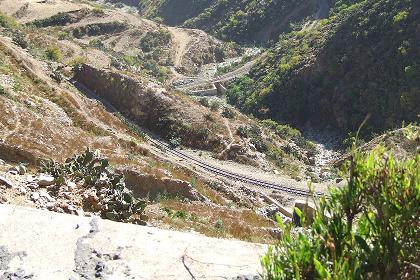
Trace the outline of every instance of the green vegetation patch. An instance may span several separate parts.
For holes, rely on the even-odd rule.
[[[145,36],[141,39],[140,46],[141,49],[145,52],[149,52],[153,50],[158,47],[166,46],[170,43],[171,39],[171,35],[169,31],[165,28],[161,28],[157,31],[148,31]]]
[[[294,231],[290,223],[286,225],[278,218],[282,233],[279,243],[270,249],[262,259],[264,279],[419,279],[418,258],[420,254],[420,229],[418,219],[420,215],[420,156],[399,162],[394,160],[391,152],[386,152],[384,148],[378,147],[367,156],[353,151],[352,159],[345,165],[344,172],[348,175],[347,185],[339,189],[333,189],[328,199],[322,198],[317,206],[317,210],[309,227],[299,232]],[[297,210],[303,224],[309,224],[309,216]]]

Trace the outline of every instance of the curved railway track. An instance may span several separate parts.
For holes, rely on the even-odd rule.
[[[239,181],[268,189],[284,192],[295,195],[308,197],[312,194],[309,191],[291,187],[269,182],[238,174],[210,165],[189,155],[171,147],[170,145],[162,141],[152,138],[148,135],[148,140],[156,146],[161,149],[167,152],[180,158],[188,161],[204,169],[209,172],[226,178],[233,179]],[[325,195],[321,192],[317,192],[312,195],[319,197]]]
[[[207,171],[216,175],[250,184],[268,189],[280,191],[294,195],[307,197],[311,195],[318,197],[325,195],[321,192],[312,193],[306,190],[301,189],[270,182],[265,181],[242,175],[216,167],[211,165],[177,149],[173,148],[168,144],[155,138],[148,133],[144,132],[148,140],[155,146],[165,152],[187,161],[202,168]],[[67,79],[70,83],[87,96],[95,99],[101,101],[104,106],[111,108],[115,111],[117,111],[110,103],[100,97],[84,85],[72,79]]]

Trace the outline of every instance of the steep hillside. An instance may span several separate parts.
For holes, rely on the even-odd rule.
[[[379,1],[335,1],[330,12],[331,16],[327,19],[320,21],[313,29],[307,28],[282,36],[276,46],[270,50],[252,71],[249,76],[241,79],[229,87],[228,94],[229,101],[246,111],[265,118],[269,117],[280,121],[302,126],[308,123],[320,127],[329,127],[342,133],[354,132],[368,114],[370,118],[363,130],[366,134],[400,126],[402,121],[417,121],[420,110],[420,52],[419,44],[420,26],[418,19],[420,15],[420,6],[418,1],[399,1],[381,0]]]
[[[201,64],[224,59],[219,54],[236,55],[237,50],[207,34],[203,31],[169,27],[149,21],[118,8],[90,6],[88,1],[78,6],[76,2],[60,1],[55,2],[19,1],[0,1],[0,100],[0,136],[0,203],[9,203],[81,215],[86,213],[120,221],[148,223],[155,226],[185,230],[193,229],[207,235],[265,242],[273,239],[274,222],[271,207],[291,206],[298,195],[307,192],[306,179],[321,180],[321,172],[315,174],[312,168],[317,151],[314,145],[302,137],[299,131],[273,122],[263,122],[246,116],[219,100],[203,98],[197,99],[169,87],[171,75],[182,67],[189,69],[200,68]],[[130,212],[122,213],[126,208],[144,211],[140,217]],[[137,200],[147,201],[147,208],[138,207]],[[272,183],[257,182],[249,174]],[[277,189],[265,187],[275,182]],[[162,69],[172,71],[161,76]],[[91,152],[100,148],[101,154]],[[130,190],[135,200],[125,191]],[[46,179],[39,173],[48,173]],[[122,189],[121,177],[126,185]],[[108,205],[117,207],[109,211]],[[274,127],[282,133],[273,132]]]
[[[299,22],[314,15],[317,10],[319,1],[315,0],[306,1],[300,0],[261,1],[251,0],[230,1],[214,0],[184,1],[168,0],[163,1],[149,0],[140,0],[140,10],[145,14],[151,18],[161,17],[165,23],[172,25],[181,25],[186,27],[199,28],[217,36],[222,39],[245,43],[250,43],[255,42],[264,43],[270,40],[276,40],[279,34],[290,30],[292,22]]]

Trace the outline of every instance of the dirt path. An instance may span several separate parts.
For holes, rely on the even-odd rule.
[[[176,48],[174,59],[174,66],[176,67],[180,67],[182,63],[182,60],[185,54],[188,50],[188,46],[192,40],[192,38],[188,33],[187,31],[174,27],[168,27],[168,30],[171,32]]]
[[[229,137],[232,144],[234,141],[234,137],[230,127],[230,125],[228,121],[229,120],[224,119],[224,122],[226,127],[228,131]]]

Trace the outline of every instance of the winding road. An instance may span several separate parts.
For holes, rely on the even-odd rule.
[[[191,82],[182,84],[175,87],[180,90],[186,91],[205,86],[209,84],[219,83],[222,82],[226,82],[245,75],[249,73],[251,69],[256,62],[258,58],[253,60],[234,70],[219,77],[215,77],[210,79],[189,78],[185,80],[194,80]],[[320,0],[319,4],[319,8],[314,16],[314,21],[309,22],[305,25],[303,29],[311,29],[315,27],[320,19],[328,18],[329,12],[329,0]]]
[[[230,72],[218,77],[214,77],[213,79],[197,79],[190,83],[184,84],[177,87],[176,88],[180,90],[186,90],[199,87],[201,86],[219,82],[226,82],[231,80],[245,75],[249,73],[253,65],[256,63],[257,59],[255,59],[249,62],[248,62],[242,66]]]

